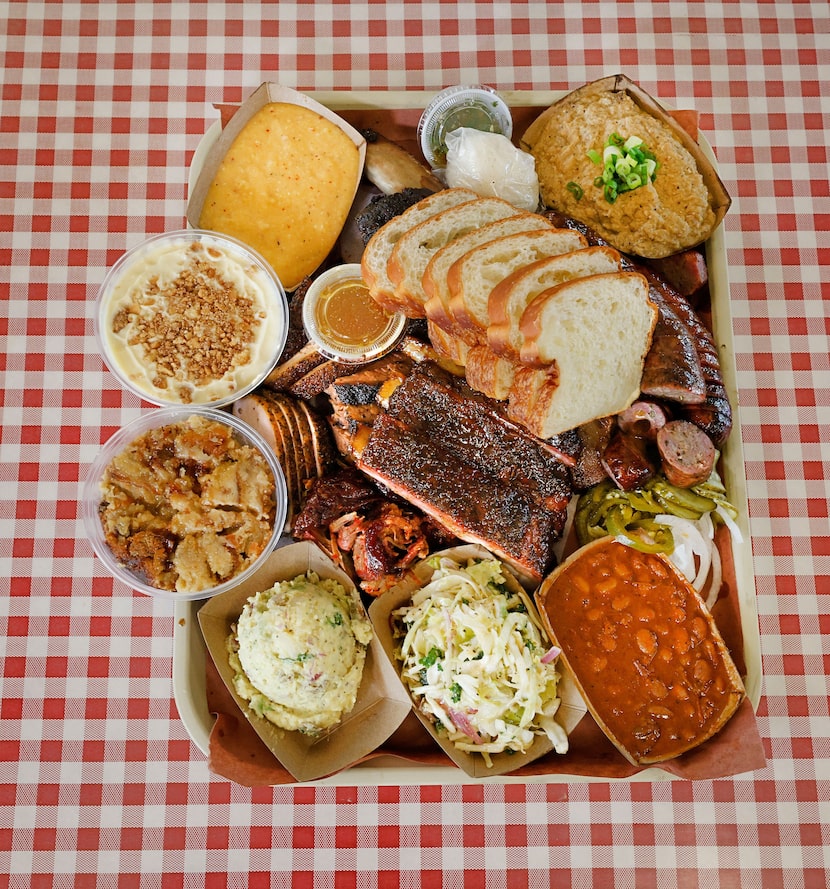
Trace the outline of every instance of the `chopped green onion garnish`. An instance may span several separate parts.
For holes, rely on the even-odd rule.
[[[584,192],[581,186],[577,182],[571,181],[567,183],[566,187],[568,191],[572,193],[578,202],[583,196]]]
[[[585,152],[593,164],[603,165],[603,173],[594,180],[594,186],[602,189],[607,202],[614,203],[619,194],[639,188],[654,180],[659,166],[655,156],[647,148],[639,137],[631,136],[624,140],[618,133],[611,133],[602,152],[592,149]]]
[[[420,659],[420,664],[426,667],[432,666],[438,660],[443,657],[443,652],[435,646],[430,648],[428,653]]]

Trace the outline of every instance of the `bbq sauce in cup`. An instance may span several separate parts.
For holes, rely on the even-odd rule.
[[[341,361],[365,361],[379,357],[395,347],[403,331],[407,319],[401,313],[389,314],[375,302],[362,279],[359,264],[347,264],[329,270],[317,278],[309,288],[303,303],[303,323],[308,336],[324,354]]]

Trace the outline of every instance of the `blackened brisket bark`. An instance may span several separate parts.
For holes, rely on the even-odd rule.
[[[687,299],[650,268],[630,257],[626,257],[626,266],[643,274],[647,278],[651,298],[658,306],[662,327],[658,324],[646,362],[641,390],[644,394],[678,403],[678,415],[692,422],[707,433],[717,448],[725,442],[732,428],[732,410],[723,380],[717,348],[712,334],[697,314]],[[556,226],[572,228],[582,233],[591,244],[608,244],[592,230],[565,215],[551,211],[544,213]],[[701,398],[693,387],[690,345],[696,357],[703,386]]]
[[[388,194],[377,195],[371,198],[365,209],[356,218],[356,225],[365,245],[369,241],[376,231],[393,218],[401,214],[411,206],[433,193],[428,189],[406,188],[399,192]]]
[[[464,381],[443,371],[431,361],[416,367],[390,398],[388,410],[377,417],[358,464],[363,471],[440,522],[458,538],[484,545],[530,580],[538,582],[553,565],[553,546],[563,531],[567,506],[572,492],[568,471],[556,458],[545,443],[499,415],[495,403],[472,391]]]

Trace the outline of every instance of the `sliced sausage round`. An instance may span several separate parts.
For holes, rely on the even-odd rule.
[[[703,430],[686,420],[674,420],[669,422],[658,432],[657,443],[664,473],[669,482],[679,487],[687,488],[705,481],[710,475],[714,466],[716,454],[713,442]]]
[[[666,423],[666,414],[660,406],[651,402],[643,401],[637,401],[617,415],[617,421],[620,428],[623,432],[645,438],[654,442],[659,431]]]

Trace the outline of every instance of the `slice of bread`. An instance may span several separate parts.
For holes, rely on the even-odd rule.
[[[440,212],[456,205],[478,199],[478,195],[471,190],[463,188],[455,188],[442,190],[416,203],[378,229],[366,245],[361,260],[361,268],[362,276],[374,299],[389,311],[398,311],[393,302],[395,286],[389,279],[387,273],[388,259],[401,236],[420,223]]]
[[[552,229],[553,225],[544,216],[534,213],[520,213],[488,224],[455,238],[435,253],[427,264],[422,279],[422,288],[427,298],[424,306],[427,318],[446,330],[450,330],[452,321],[449,312],[449,291],[447,285],[447,274],[453,263],[471,250],[485,243],[507,235],[521,232]]]
[[[548,230],[508,235],[480,246],[462,257],[451,266],[447,274],[447,284],[450,294],[449,308],[453,321],[453,331],[469,343],[486,342],[486,329],[489,323],[488,302],[490,293],[495,286],[512,272],[544,257],[573,251],[587,246],[587,241],[580,233],[567,229],[552,228]]]
[[[524,341],[521,356],[522,364],[536,368],[545,379],[530,378],[521,392],[517,387],[510,395],[511,409],[538,436],[547,438],[586,423],[590,420],[619,413],[638,397],[643,365],[657,318],[657,307],[650,301],[648,282],[637,272],[617,272],[568,281],[540,294],[525,310],[520,323]],[[552,387],[548,381],[553,374],[555,383]]]
[[[515,271],[494,287],[489,296],[488,305],[489,325],[487,331],[487,339],[494,352],[503,357],[518,360],[523,342],[523,338],[519,322],[527,306],[543,291],[566,281],[591,275],[615,272],[622,270],[622,256],[612,248],[603,246],[594,246],[542,259]]]
[[[440,356],[450,360],[462,367],[465,366],[469,347],[458,338],[427,318],[427,329],[428,337],[434,349]]]
[[[387,265],[387,276],[395,286],[393,302],[410,317],[425,317],[424,305],[427,298],[422,286],[422,278],[427,265],[435,253],[454,239],[491,222],[522,213],[508,202],[498,198],[480,198],[475,201],[462,203],[432,216],[405,232],[397,241],[389,257]]]
[[[466,357],[465,374],[468,384],[474,389],[493,399],[501,401],[508,398],[512,387],[516,370],[515,362],[497,356],[487,344],[469,347]]]
[[[543,417],[537,413],[552,397],[558,385],[557,369],[555,365],[545,371],[517,364],[514,367],[514,375],[508,396],[508,415],[516,422],[535,434],[540,435]]]

